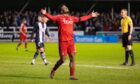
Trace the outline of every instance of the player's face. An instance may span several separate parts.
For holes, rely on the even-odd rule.
[[[123,10],[121,10],[121,17],[123,17],[123,18],[127,16],[127,11]]]
[[[23,22],[25,24],[28,22],[24,19]]]
[[[25,25],[27,22],[25,19],[24,21]]]
[[[67,6],[66,5],[62,5],[61,10],[62,13],[69,13],[69,10]]]

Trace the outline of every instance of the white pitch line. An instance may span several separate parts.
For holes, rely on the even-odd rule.
[[[87,65],[83,64],[76,64],[76,66],[81,67],[93,68],[97,68],[108,69],[131,69],[127,67],[124,67],[122,66],[123,67],[119,66],[121,67],[117,66],[119,67],[115,66],[111,66],[101,65],[89,65],[85,64]],[[62,65],[69,65],[69,63],[65,63]]]
[[[83,67],[94,68],[98,68],[111,69],[130,69],[126,67],[122,67],[120,66],[121,67],[109,66],[105,66],[101,65],[103,66],[99,65],[85,65],[77,64],[77,66]]]
[[[77,67],[84,67],[91,68],[95,68],[108,69],[121,69],[119,70],[124,69],[130,69],[128,70],[132,69],[126,66],[120,66],[122,65],[118,66],[114,66],[104,65],[98,65],[84,64],[76,64]],[[67,61],[62,65],[69,65],[69,61]],[[51,63],[49,62],[49,64],[53,64]]]

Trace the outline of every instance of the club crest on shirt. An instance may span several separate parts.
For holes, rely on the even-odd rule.
[[[63,23],[66,24],[73,24],[73,20],[71,18],[68,20],[64,18],[63,19]]]

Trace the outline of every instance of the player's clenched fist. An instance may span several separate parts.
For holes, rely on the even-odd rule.
[[[99,15],[99,13],[97,12],[92,11],[94,12],[91,13],[92,17],[98,17]]]

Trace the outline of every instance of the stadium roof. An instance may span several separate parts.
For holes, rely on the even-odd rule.
[[[139,1],[138,4],[140,3],[140,0],[31,0],[30,1],[30,2],[27,8],[28,9],[32,9],[32,10],[36,9],[37,10],[45,6],[48,6],[48,4],[54,7],[55,7],[59,4],[60,5],[62,3],[67,3],[71,5],[73,4],[77,4],[74,6],[78,5],[78,6],[82,5],[80,6],[86,5],[88,9],[88,5],[89,6],[93,3],[84,3],[87,2],[102,2],[106,3],[104,2],[108,1],[108,3],[113,3],[111,2],[115,3],[118,2],[118,4],[123,4],[120,2],[124,1],[122,2],[129,1],[137,3],[136,1]],[[9,9],[11,10],[15,10],[19,11],[25,4],[27,1],[28,1],[30,0],[4,0],[0,0],[0,9],[1,11],[5,10],[9,10]],[[79,3],[80,1],[80,5]]]
[[[140,0],[87,0],[90,1],[140,1]],[[79,1],[80,1],[81,0],[79,0]]]

